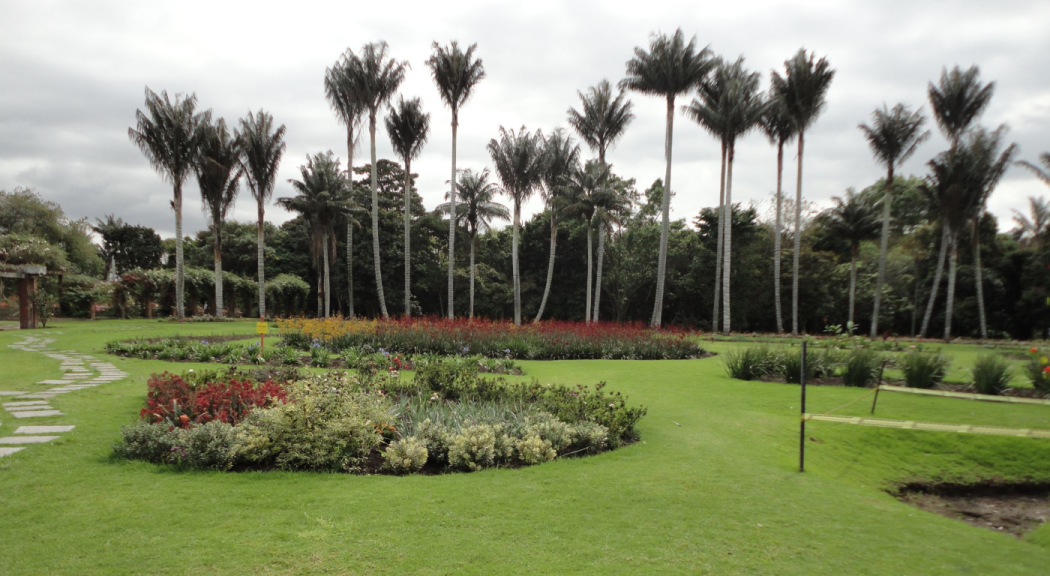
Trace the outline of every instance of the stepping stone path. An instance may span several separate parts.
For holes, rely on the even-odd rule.
[[[126,378],[127,373],[108,362],[102,362],[93,357],[72,350],[56,351],[48,347],[56,339],[28,336],[25,340],[8,346],[17,350],[42,353],[60,362],[59,368],[66,374],[60,379],[43,380],[36,383],[49,388],[33,392],[0,390],[0,397],[7,401],[1,403],[4,410],[15,418],[46,418],[65,415],[60,411],[55,409],[46,401],[58,396]],[[40,426],[19,426],[12,436],[0,437],[0,458],[24,450],[22,445],[41,444],[59,438],[56,434],[71,432],[75,426],[67,425],[44,425]]]

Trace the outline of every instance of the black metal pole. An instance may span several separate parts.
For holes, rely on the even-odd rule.
[[[887,360],[884,359],[882,363],[880,368],[871,410],[871,414],[875,414],[876,405],[883,376],[885,367]]]
[[[807,352],[807,343],[803,339],[801,347],[801,368],[800,373],[801,395],[800,435],[799,456],[799,471],[804,472],[805,431],[806,397],[806,374]]]

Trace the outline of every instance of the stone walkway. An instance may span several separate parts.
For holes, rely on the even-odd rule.
[[[56,351],[48,347],[56,339],[28,336],[22,341],[8,346],[14,349],[29,352],[38,352],[61,362],[60,369],[66,373],[61,379],[39,381],[36,385],[46,387],[37,391],[0,391],[0,406],[11,416],[17,419],[45,418],[64,415],[61,411],[54,409],[48,401],[57,396],[123,379],[127,374],[108,362],[99,362],[96,358],[72,350]],[[57,434],[73,431],[74,426],[61,425],[19,426],[12,436],[0,437],[0,458],[24,449],[28,445],[45,443],[58,438]]]

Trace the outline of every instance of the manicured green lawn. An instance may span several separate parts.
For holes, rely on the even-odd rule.
[[[121,425],[133,422],[144,401],[146,376],[157,370],[184,370],[195,365],[114,358],[101,352],[108,340],[167,334],[252,333],[253,323],[199,324],[136,321],[62,322],[32,334],[58,338],[52,348],[80,350],[110,361],[131,374],[125,380],[57,397],[50,402],[67,415],[29,424],[74,424],[78,427],[58,440],[0,459],[0,574],[545,574],[880,574],[1046,574],[1050,565],[1050,527],[1045,526],[1020,540],[918,510],[890,497],[884,490],[902,479],[1050,479],[1050,441],[889,430],[821,423],[808,424],[807,473],[797,473],[798,386],[728,380],[717,357],[686,361],[592,361],[522,362],[527,375],[546,382],[591,383],[604,380],[650,410],[640,424],[642,442],[613,452],[515,470],[409,477],[298,473],[218,473],[184,472],[109,457]],[[1050,407],[1004,405],[886,393],[879,400],[880,417],[1050,429]],[[58,363],[40,354],[8,349],[28,332],[0,331],[0,390],[40,388],[33,382],[59,376]],[[829,410],[865,393],[855,389],[811,387],[810,411]],[[20,422],[0,411],[0,436],[9,435]],[[871,404],[862,401],[843,413],[863,415]],[[714,343],[715,351],[736,344]]]

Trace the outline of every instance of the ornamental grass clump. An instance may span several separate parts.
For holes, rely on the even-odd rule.
[[[1007,389],[1012,376],[1012,369],[1009,363],[1001,356],[997,354],[986,354],[976,360],[972,368],[973,384],[979,394],[998,395]]]
[[[945,355],[917,352],[913,352],[902,356],[900,367],[904,375],[906,387],[929,389],[934,388],[944,380],[949,364],[949,360]]]
[[[728,375],[733,378],[743,380],[754,380],[759,379],[778,370],[780,363],[780,354],[770,346],[753,346],[747,348],[731,350],[723,354],[722,363]]]
[[[834,352],[829,349],[817,350],[807,353],[806,364],[806,375],[807,381],[817,378],[824,378],[833,375],[838,359]],[[801,382],[802,354],[800,349],[797,353],[793,350],[779,356],[779,368],[782,376],[786,382],[797,384]]]
[[[1033,387],[1039,392],[1044,395],[1050,395],[1050,357],[1033,347],[1029,351],[1029,360],[1024,366],[1025,373]]]
[[[856,348],[848,352],[842,364],[841,376],[844,385],[851,387],[869,387],[876,383],[881,377],[884,364],[884,359],[880,354],[867,348]]]

